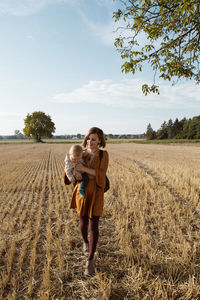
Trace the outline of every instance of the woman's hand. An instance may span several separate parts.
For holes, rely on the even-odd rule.
[[[75,168],[76,171],[81,172],[85,172],[85,166],[84,166],[81,164],[77,164]]]
[[[82,172],[83,173],[84,172],[88,174],[89,175],[95,176],[96,174],[95,170],[90,168],[88,168],[84,166],[81,164],[77,164],[76,169],[76,171]]]
[[[76,180],[81,181],[82,179],[82,175],[78,172],[77,171],[75,178],[76,176]]]

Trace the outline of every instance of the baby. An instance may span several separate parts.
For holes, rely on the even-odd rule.
[[[83,150],[81,146],[79,145],[74,145],[70,147],[69,153],[67,153],[65,160],[65,172],[70,182],[75,183],[77,182],[75,181],[81,181],[80,186],[78,191],[80,195],[84,198],[85,196],[85,189],[88,183],[88,176],[86,173],[82,173],[76,170],[77,163],[78,164],[84,164],[82,158],[83,154]]]

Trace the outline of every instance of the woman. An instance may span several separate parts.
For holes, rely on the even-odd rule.
[[[86,147],[84,158],[85,166],[81,165],[76,168],[79,171],[84,172],[88,174],[89,180],[88,184],[85,190],[85,197],[83,198],[78,192],[79,187],[80,183],[77,184],[74,189],[70,206],[70,208],[76,208],[78,213],[80,217],[80,230],[82,235],[83,241],[83,247],[85,254],[88,253],[88,255],[85,272],[86,275],[94,275],[94,255],[98,241],[99,231],[98,227],[99,219],[103,212],[104,196],[105,178],[108,165],[108,155],[107,151],[103,151],[102,159],[100,156],[99,149],[100,147],[104,148],[106,144],[104,134],[102,130],[96,127],[92,127],[88,132],[84,139],[83,143],[83,147]],[[90,230],[90,240],[88,240],[88,225]]]

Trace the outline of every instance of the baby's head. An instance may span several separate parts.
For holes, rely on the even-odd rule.
[[[82,148],[80,145],[74,145],[70,147],[69,153],[69,157],[72,162],[79,162],[82,158],[83,149]]]

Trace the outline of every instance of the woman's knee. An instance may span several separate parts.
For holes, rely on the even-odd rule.
[[[88,226],[88,217],[86,216],[80,216],[80,229],[82,229]]]
[[[100,217],[98,216],[94,216],[89,220],[90,224],[89,222],[90,226],[90,230],[94,232],[98,232],[98,228],[99,220]]]

